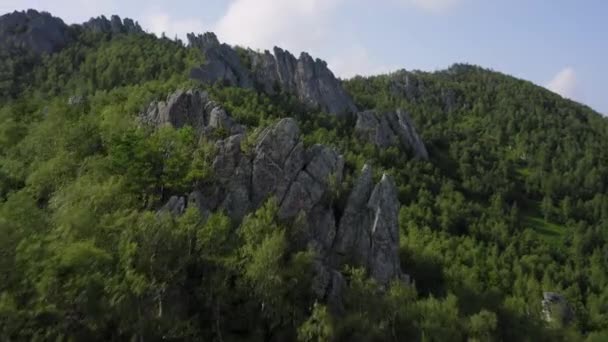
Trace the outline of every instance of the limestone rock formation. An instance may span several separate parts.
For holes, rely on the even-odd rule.
[[[191,71],[191,77],[208,83],[223,82],[233,86],[249,88],[257,86],[269,94],[273,94],[281,90],[295,95],[304,103],[312,107],[318,107],[330,113],[337,115],[356,112],[356,108],[353,101],[343,88],[340,82],[328,68],[324,60],[314,59],[309,55],[303,52],[297,60],[292,54],[279,48],[274,48],[274,55],[267,51],[260,53],[249,50],[241,50],[241,54],[235,49],[225,44],[221,44],[213,33],[206,33],[202,35],[188,34],[189,45],[201,49],[206,58],[206,63]]]
[[[369,165],[365,165],[351,192],[343,215],[340,222],[333,248],[334,264],[351,264],[366,267],[369,271],[371,276],[381,284],[385,285],[393,279],[404,277],[400,269],[398,256],[399,236],[398,213],[400,205],[397,196],[397,190],[390,176],[384,174],[380,182],[374,186],[372,178],[372,170]]]
[[[574,319],[574,313],[571,306],[565,297],[560,294],[553,292],[543,292],[543,299],[541,302],[542,311],[544,320],[549,323],[554,322],[558,322],[563,325],[567,324]]]
[[[355,134],[361,139],[381,148],[386,148],[392,146],[399,146],[412,150],[417,158],[428,159],[428,153],[422,140],[415,129],[413,122],[408,113],[402,110],[384,113],[381,114],[374,111],[365,111],[357,114],[357,121],[355,127]]]
[[[205,64],[192,70],[190,76],[195,79],[210,83],[222,82],[234,86],[249,88],[253,87],[253,83],[251,79],[249,70],[242,64],[240,57],[235,49],[226,44],[221,44],[214,33],[209,32],[202,35],[187,34],[187,36],[190,46],[200,49],[203,53],[206,59]]]
[[[191,126],[200,134],[204,134],[219,130],[221,130],[229,134],[237,134],[243,132],[244,128],[240,125],[236,124],[233,119],[229,116],[221,106],[210,100],[207,92],[193,91],[178,91],[169,95],[166,101],[152,102],[144,112],[140,113],[139,119],[142,123],[156,127],[166,125],[170,125],[176,128],[180,128],[187,125]]]
[[[144,32],[138,23],[133,21],[132,19],[126,18],[123,21],[118,15],[112,15],[109,21],[105,16],[101,16],[96,18],[92,18],[88,21],[82,24],[82,28],[98,33],[110,33],[114,34],[125,33],[142,33]]]
[[[274,47],[274,56],[268,52],[261,54],[250,51],[252,68],[256,82],[268,93],[272,94],[276,92],[277,84],[281,90],[295,94],[304,103],[313,107],[320,107],[330,113],[337,114],[351,113],[356,111],[356,107],[349,96],[327,66],[326,62],[319,59],[313,59],[308,53],[302,53],[297,60],[290,52]]]
[[[52,16],[48,13],[31,10],[20,12],[17,11],[0,16],[0,51],[8,51],[14,49],[19,49],[31,52],[36,55],[49,54],[56,52],[63,48],[72,41],[68,26],[60,19]]]
[[[336,212],[333,205],[332,184],[340,184],[344,176],[344,159],[335,149],[321,145],[305,147],[297,122],[291,118],[284,118],[260,132],[253,147],[245,152],[242,143],[247,134],[241,131],[215,141],[216,153],[212,166],[215,181],[200,186],[186,196],[173,196],[160,211],[179,215],[189,206],[195,206],[206,218],[211,211],[222,210],[235,222],[239,222],[247,214],[259,208],[269,198],[274,197],[278,203],[278,218],[287,222],[299,221],[301,240],[298,247],[315,251],[313,292],[339,311],[345,281],[340,272],[346,264],[365,268],[370,276],[383,286],[395,279],[407,280],[401,269],[398,256],[399,240],[398,210],[400,206],[395,185],[389,175],[383,175],[379,183],[374,184],[371,167],[366,165],[354,185],[343,213]],[[221,108],[209,100],[205,93],[193,91],[180,91],[171,95],[166,102],[154,103],[141,115],[142,121],[155,125],[171,125],[178,127],[189,124],[204,133],[213,120],[213,111],[225,113],[216,116],[236,125]]]
[[[318,145],[305,149],[301,140],[297,123],[292,118],[285,118],[261,133],[251,154],[243,153],[240,143],[244,134],[237,134],[216,142],[217,155],[213,163],[214,173],[222,190],[206,190],[202,193],[219,194],[221,198],[210,201],[226,211],[233,220],[238,221],[243,217],[247,210],[254,210],[263,204],[272,195],[279,201],[279,217],[286,219],[292,218],[301,211],[308,212],[321,202],[328,189],[329,177],[334,174],[341,174],[344,163],[342,157],[332,149]]]
[[[367,209],[372,219],[372,224],[370,228],[371,243],[369,260],[367,266],[371,277],[375,279],[381,284],[385,285],[394,279],[402,278],[398,251],[399,245],[399,230],[398,217],[400,204],[398,200],[396,187],[391,177],[384,174],[381,180],[374,188],[367,204]]]

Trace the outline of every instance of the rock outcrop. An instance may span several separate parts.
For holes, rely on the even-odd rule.
[[[274,94],[279,91],[284,91],[295,95],[304,103],[312,107],[318,107],[330,113],[337,115],[356,112],[356,108],[353,101],[343,88],[340,82],[328,68],[326,63],[319,59],[314,59],[309,55],[303,52],[297,60],[292,54],[279,48],[274,48],[274,55],[267,51],[260,53],[249,50],[240,49],[240,55],[237,50],[225,44],[221,44],[213,33],[206,33],[202,35],[188,34],[189,45],[201,49],[206,58],[206,63],[191,71],[191,77],[207,83],[221,82],[234,86],[249,88],[256,86],[269,94]]]
[[[72,41],[68,26],[60,19],[52,16],[48,13],[31,10],[20,12],[17,11],[0,16],[0,50],[7,51],[14,49],[29,51],[35,55],[50,54],[59,51]]]
[[[372,277],[382,284],[386,284],[392,279],[404,277],[400,269],[398,256],[399,236],[398,213],[400,204],[398,200],[396,188],[390,176],[384,174],[380,182],[374,186],[372,178],[372,170],[369,165],[365,165],[349,197],[344,213],[341,218],[333,249],[335,264],[350,264],[366,267]]]
[[[553,292],[543,292],[543,299],[541,303],[543,318],[547,323],[557,322],[562,325],[565,325],[571,322],[574,318],[574,313],[571,306],[565,297],[557,293]]]
[[[98,33],[110,33],[114,34],[127,33],[142,33],[144,32],[138,23],[132,20],[133,19],[125,18],[123,21],[118,15],[112,15],[109,21],[105,16],[101,16],[96,18],[92,18],[86,22],[81,25],[85,30],[89,30]]]
[[[226,44],[220,43],[215,34],[209,32],[202,35],[187,34],[187,36],[190,46],[201,50],[205,57],[205,64],[197,68],[191,70],[190,76],[195,79],[212,84],[218,82],[226,83],[232,86],[247,88],[253,87],[253,83],[249,71],[242,63],[241,58],[235,49]]]
[[[417,158],[428,159],[428,152],[422,140],[416,131],[413,122],[408,113],[402,110],[396,110],[398,111],[379,114],[375,111],[365,111],[357,114],[357,120],[355,128],[355,134],[361,139],[381,148],[386,148],[392,146],[400,146],[404,148],[411,149]]]
[[[399,244],[398,210],[400,205],[398,200],[396,187],[390,176],[385,174],[377,184],[373,181],[371,166],[365,165],[354,185],[343,213],[336,212],[333,203],[333,184],[340,184],[344,176],[344,159],[335,149],[321,145],[304,146],[297,122],[291,118],[285,118],[259,132],[252,147],[246,148],[242,143],[247,134],[241,128],[222,140],[211,134],[208,139],[215,139],[216,154],[212,165],[214,180],[201,186],[187,195],[171,197],[159,211],[179,216],[188,206],[195,206],[206,218],[210,212],[222,210],[235,222],[239,222],[247,214],[262,206],[269,198],[274,197],[278,203],[278,218],[287,222],[298,221],[299,231],[297,246],[315,251],[313,292],[339,311],[345,281],[340,272],[346,264],[365,268],[370,276],[383,286],[395,279],[407,280],[407,276],[401,271],[398,252]],[[206,134],[213,121],[213,112],[221,112],[229,127],[238,127],[221,107],[209,100],[206,93],[195,91],[178,91],[168,97],[167,102],[154,102],[140,117],[144,123],[156,126],[169,125],[176,127],[192,125],[202,134]]]
[[[46,12],[40,12],[31,9],[26,11],[17,11],[0,16],[0,51],[16,50],[29,52],[37,56],[44,54],[51,54],[60,51],[74,40],[73,35],[74,30],[60,19]],[[73,27],[100,33],[107,33],[116,34],[143,33],[144,31],[137,22],[127,18],[123,20],[114,14],[109,20],[103,16],[91,19],[81,25],[73,25]]]
[[[320,107],[330,113],[337,114],[354,113],[356,108],[352,100],[327,66],[326,62],[319,59],[314,59],[308,54],[303,52],[297,59],[290,53],[275,46],[274,55],[267,51],[263,53],[257,53],[249,51],[254,78],[264,91],[273,95],[277,90],[277,84],[279,89],[294,94],[304,103],[312,107]]]
[[[241,144],[244,134],[237,134],[216,142],[217,154],[213,163],[213,169],[218,183],[210,188],[200,190],[209,198],[210,210],[223,209],[235,221],[239,221],[248,211],[255,210],[271,197],[275,197],[279,203],[279,217],[286,219],[292,218],[302,211],[307,213],[322,204],[322,200],[329,190],[328,182],[332,175],[342,175],[344,160],[335,150],[319,145],[305,149],[300,137],[299,127],[293,118],[285,118],[263,131],[257,140],[254,149],[248,153],[242,151]]]
[[[143,123],[151,126],[158,127],[168,125],[178,128],[188,125],[192,127],[200,134],[206,134],[220,130],[228,134],[235,134],[242,133],[245,129],[240,125],[236,124],[233,119],[229,116],[221,106],[210,100],[207,92],[195,91],[181,91],[181,90],[169,95],[166,101],[152,102],[144,112],[140,113],[139,120]]]

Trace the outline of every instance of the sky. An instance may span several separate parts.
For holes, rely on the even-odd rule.
[[[214,31],[222,42],[264,50],[278,45],[298,55],[302,50],[327,61],[335,74],[343,78],[389,72],[399,69],[433,71],[447,68],[454,63],[475,64],[534,82],[563,96],[588,105],[601,113],[608,114],[608,4],[606,0],[301,0],[89,0],[0,0],[0,13],[31,8],[47,11],[69,23],[80,23],[93,16],[114,14],[135,19],[149,32],[184,38],[186,33]]]

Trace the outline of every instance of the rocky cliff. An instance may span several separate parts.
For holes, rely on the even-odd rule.
[[[132,20],[133,19],[125,18],[123,21],[118,15],[112,15],[109,21],[105,16],[101,16],[96,18],[92,18],[88,21],[82,24],[82,28],[98,33],[110,33],[114,34],[125,33],[142,33],[144,32],[138,23]]]
[[[332,114],[338,115],[353,113],[357,110],[351,98],[342,87],[341,83],[333,74],[325,62],[319,59],[314,59],[306,53],[302,53],[297,59],[290,53],[279,48],[274,48],[273,55],[268,51],[261,53],[250,50],[239,51],[225,44],[221,44],[213,33],[206,33],[202,35],[189,34],[188,38],[190,46],[200,48],[206,58],[206,63],[192,70],[191,77],[208,83],[223,82],[230,85],[249,88],[255,86],[270,94],[283,91],[293,94],[304,103],[312,107],[318,107]]]
[[[242,133],[245,129],[240,125],[236,124],[232,118],[227,114],[225,110],[216,103],[210,100],[207,93],[198,91],[182,91],[180,90],[168,96],[167,101],[157,101],[150,103],[146,111],[140,115],[140,122],[154,127],[158,127],[168,125],[178,128],[188,125],[192,127],[197,131],[199,135],[207,135],[217,130],[221,130],[229,134],[235,134]]]
[[[261,53],[246,49],[236,48],[220,43],[213,32],[200,35],[188,34],[189,46],[202,50],[206,63],[191,70],[191,77],[207,83],[220,83],[246,88],[255,88],[271,95],[284,92],[294,95],[304,104],[338,116],[357,114],[356,135],[381,148],[396,146],[412,149],[417,158],[428,159],[428,153],[408,114],[402,111],[381,114],[369,111],[358,113],[354,102],[324,61],[313,58],[305,52],[297,58],[287,51],[275,47],[272,54],[268,51]],[[75,39],[71,37],[81,30],[114,35],[144,33],[137,22],[127,18],[123,20],[117,16],[93,18],[81,25],[68,26],[62,21],[47,13],[29,10],[25,12],[14,12],[0,17],[0,47],[4,51],[15,48],[30,51],[35,55],[48,54],[59,51]],[[208,99],[200,98],[201,94],[176,94],[166,102],[153,104],[154,108],[150,108],[146,120],[154,124],[171,124],[177,127],[188,124],[198,129],[213,129],[228,125],[228,133],[238,133],[241,128],[233,124],[228,116],[217,107],[202,109],[201,103],[209,104]],[[393,92],[403,92],[415,100],[424,87],[414,76],[405,72],[397,75],[391,87]],[[176,110],[180,113],[188,113],[182,106],[197,108],[204,112],[191,113],[190,117],[178,117],[167,111]],[[446,93],[446,103],[451,105],[450,96]]]
[[[227,138],[216,140],[216,155],[213,162],[214,182],[193,190],[189,195],[172,197],[162,210],[180,214],[187,206],[196,206],[203,215],[222,209],[237,223],[248,213],[257,209],[269,198],[274,197],[279,204],[278,217],[289,222],[298,217],[304,217],[304,246],[316,252],[314,290],[319,297],[339,307],[341,286],[344,282],[339,271],[347,264],[364,267],[374,279],[384,286],[394,279],[406,279],[400,268],[398,255],[399,239],[398,211],[400,206],[395,185],[390,176],[384,174],[378,183],[373,182],[371,165],[364,167],[350,194],[343,214],[336,212],[332,203],[332,184],[340,183],[345,174],[343,157],[335,149],[321,145],[305,146],[301,138],[298,123],[292,118],[282,119],[258,134],[253,148],[245,151],[241,144],[246,135],[244,128],[235,124],[222,108],[208,98],[205,93],[193,91],[178,91],[168,97],[167,101],[153,103],[140,116],[142,122],[154,126],[169,124],[178,127],[188,124],[196,128],[199,133],[212,140],[213,116],[222,117],[227,121],[225,129],[231,133]]]
[[[16,49],[30,51],[36,55],[47,54],[53,53],[59,51],[72,41],[68,26],[60,19],[52,16],[48,13],[34,10],[29,10],[22,12],[17,11],[0,16],[0,50],[7,51],[12,49]]]
[[[323,60],[315,59],[303,52],[298,59],[288,52],[275,46],[273,53],[266,51],[262,53],[233,47],[220,43],[214,33],[206,33],[202,35],[188,34],[189,46],[200,49],[205,56],[206,63],[190,71],[192,78],[211,84],[218,82],[232,86],[247,88],[256,88],[270,95],[283,91],[295,95],[303,103],[313,108],[320,108],[331,114],[342,116],[357,113],[356,133],[370,143],[382,148],[396,146],[412,150],[415,156],[422,159],[428,159],[428,153],[422,140],[418,134],[410,117],[405,111],[399,110],[383,114],[367,111],[358,113],[353,101]],[[404,85],[396,81],[393,91],[403,91],[415,98],[422,89],[420,83],[406,75],[403,81]]]
[[[30,52],[36,55],[49,54],[57,52],[64,48],[74,40],[74,33],[71,27],[67,25],[60,19],[46,12],[39,12],[31,9],[26,11],[17,11],[0,16],[0,50],[6,51],[16,49]],[[73,27],[100,33],[109,33],[113,34],[126,33],[140,33],[144,32],[137,22],[127,18],[123,20],[114,14],[110,20],[103,16],[91,19],[81,25],[73,25]]]

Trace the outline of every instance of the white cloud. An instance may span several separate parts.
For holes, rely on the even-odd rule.
[[[270,49],[274,46],[279,46],[297,55],[301,51],[306,51],[315,57],[323,58],[322,52],[329,53],[329,64],[337,76],[344,77],[351,77],[358,74],[367,75],[387,72],[394,68],[375,61],[365,48],[356,43],[356,39],[340,33],[333,24],[333,16],[341,6],[350,5],[346,0],[232,0],[225,13],[217,22],[213,30],[217,33],[219,40],[234,45],[239,45],[259,49]],[[450,9],[465,0],[380,0],[380,3],[394,1],[429,12],[437,13]]]
[[[345,0],[235,0],[229,6],[226,13],[217,23],[214,30],[218,35],[219,40],[229,43],[259,49],[271,49],[274,45],[288,50],[297,55],[301,51],[306,51],[314,57],[326,58],[320,54],[329,52],[328,63],[333,72],[340,77],[346,78],[358,75],[367,75],[388,72],[391,68],[375,61],[366,48],[356,42],[352,36],[342,35],[333,27],[332,18],[336,11],[342,5],[349,5]]]
[[[334,56],[328,63],[329,66],[336,75],[342,78],[350,78],[359,75],[363,76],[387,73],[398,68],[385,65],[374,60],[374,59],[364,47],[360,45],[355,45],[353,48],[341,51],[339,56]]]
[[[94,0],[57,0],[53,1],[39,0],[0,0],[0,13],[11,12],[14,10],[24,10],[32,8],[41,11],[48,11],[53,15],[59,17],[69,24],[76,23],[81,23],[93,17],[99,16],[103,14],[109,15],[118,13],[119,8],[116,0],[108,0],[104,1]]]
[[[301,50],[305,50],[314,53],[324,41],[328,33],[330,14],[343,0],[235,0],[230,5],[226,13],[217,23],[215,30],[220,40],[233,44],[237,44],[254,48],[269,49],[276,45],[296,52]]]
[[[550,90],[564,97],[574,99],[577,95],[577,78],[576,73],[574,69],[570,67],[566,67],[557,73],[553,78],[546,86]]]
[[[164,33],[169,38],[173,38],[176,36],[181,39],[185,39],[186,34],[191,32],[198,33],[203,32],[203,23],[199,20],[190,18],[176,19],[161,11],[152,11],[142,17],[142,27],[160,37]]]
[[[437,13],[445,11],[452,8],[456,5],[462,1],[460,0],[399,0],[407,5],[415,7],[426,11],[431,12]]]

